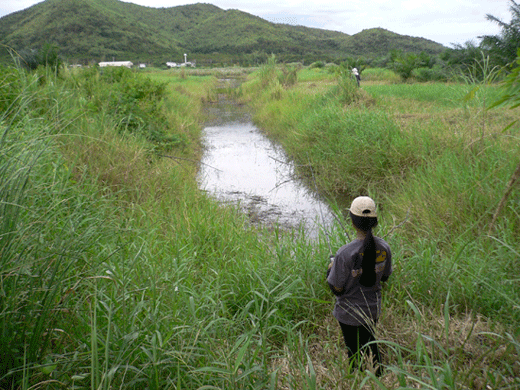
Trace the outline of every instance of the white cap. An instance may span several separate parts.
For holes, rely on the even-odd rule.
[[[377,217],[376,208],[375,202],[369,197],[365,196],[361,196],[354,199],[349,210],[352,214],[357,216],[364,217]]]

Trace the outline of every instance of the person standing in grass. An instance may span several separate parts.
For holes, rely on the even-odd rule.
[[[360,84],[360,80],[361,80],[359,72],[357,68],[353,68],[352,71],[352,73],[355,79],[356,79],[357,85],[359,88]]]
[[[349,359],[359,359],[361,354],[365,354],[370,350],[379,366],[377,373],[380,374],[381,357],[374,333],[381,309],[381,297],[382,283],[388,279],[392,272],[392,258],[389,244],[384,240],[373,235],[372,230],[378,224],[375,202],[369,197],[361,196],[354,199],[349,210],[350,217],[357,234],[356,239],[340,248],[330,263],[327,273],[327,281],[336,298],[333,314],[339,323],[348,352]]]

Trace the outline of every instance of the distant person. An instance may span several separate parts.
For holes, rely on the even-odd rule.
[[[349,210],[350,218],[357,233],[356,239],[340,248],[330,263],[327,273],[327,281],[331,290],[336,296],[336,301],[333,312],[334,317],[338,320],[348,352],[349,360],[354,358],[356,362],[370,350],[378,366],[376,374],[381,375],[381,357],[375,337],[375,327],[380,316],[382,299],[381,294],[382,287],[381,283],[387,281],[392,271],[392,257],[390,247],[386,241],[373,235],[372,230],[378,224],[375,202],[369,197],[361,196],[354,199]]]
[[[353,68],[352,70],[352,74],[353,74],[356,80],[358,87],[360,86],[360,79],[361,81],[360,75],[357,69],[358,68]]]

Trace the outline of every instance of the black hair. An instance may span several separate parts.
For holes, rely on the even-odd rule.
[[[361,250],[357,255],[362,258],[362,273],[360,279],[360,284],[366,287],[370,287],[374,285],[376,281],[376,271],[375,273],[376,257],[377,257],[375,240],[372,232],[372,228],[376,227],[378,222],[376,217],[362,217],[354,215],[350,212],[350,216],[354,226],[366,233]]]

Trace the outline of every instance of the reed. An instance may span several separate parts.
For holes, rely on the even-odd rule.
[[[21,87],[16,104],[2,113],[1,164],[2,177],[1,192],[1,218],[2,222],[1,247],[2,276],[1,289],[3,293],[1,301],[2,347],[2,365],[0,381],[5,388],[13,388],[21,382],[24,388],[30,386],[35,377],[41,380],[52,377],[56,369],[54,349],[59,350],[64,344],[66,337],[63,332],[64,323],[73,324],[70,320],[69,303],[74,300],[74,293],[81,288],[81,281],[90,271],[92,263],[99,261],[97,257],[107,255],[103,250],[94,256],[93,250],[95,243],[104,235],[104,223],[112,213],[98,196],[96,188],[90,188],[90,193],[85,193],[75,186],[73,172],[57,148],[55,135],[58,126],[63,126],[61,101],[56,101],[56,106],[49,105],[52,98],[63,92],[51,85],[41,89],[34,86],[40,80],[20,75]],[[43,120],[29,119],[43,106],[48,107],[54,126]]]
[[[364,88],[376,99],[374,104],[345,106],[333,92],[334,85],[329,83],[330,93],[318,96],[296,86],[281,101],[255,100],[257,119],[267,132],[271,132],[301,167],[300,173],[305,177],[311,174],[304,168],[311,163],[320,191],[341,204],[341,197],[368,194],[381,199],[383,218],[392,218],[394,226],[400,225],[400,230],[391,240],[397,246],[401,279],[398,283],[405,293],[437,308],[443,304],[442,297],[449,293],[459,313],[467,310],[491,317],[510,326],[518,320],[518,301],[510,297],[518,295],[514,280],[508,274],[518,250],[517,245],[511,245],[517,234],[518,214],[511,210],[502,220],[503,224],[493,238],[483,235],[498,200],[496,188],[504,188],[515,167],[517,148],[509,135],[502,135],[505,111],[487,116],[485,133],[473,129],[483,127],[481,119],[469,120],[464,108],[467,103],[475,104],[478,111],[480,102],[466,100],[468,85],[442,84],[368,85]],[[486,101],[492,101],[497,94],[496,86],[481,87],[478,91],[487,94]],[[424,362],[430,368],[434,362]]]
[[[235,207],[221,205],[198,190],[195,180],[203,100],[212,95],[214,79],[186,74],[186,78],[170,77],[170,73],[122,77],[119,82],[156,88],[138,77],[165,84],[157,115],[166,123],[167,134],[182,139],[166,153],[141,133],[119,131],[120,116],[100,99],[105,93],[120,94],[129,86],[107,84],[98,73],[64,73],[59,78],[14,74],[18,83],[2,84],[0,89],[12,91],[14,97],[2,110],[0,149],[0,219],[1,223],[0,320],[2,327],[2,388],[39,388],[232,389],[269,388],[391,388],[421,386],[432,388],[481,388],[518,385],[518,337],[511,329],[516,320],[517,284],[507,271],[513,268],[518,255],[515,211],[498,220],[497,235],[482,239],[477,233],[486,220],[475,209],[492,201],[491,188],[500,184],[513,143],[506,140],[487,144],[482,152],[469,146],[466,138],[438,136],[439,122],[416,133],[394,121],[395,113],[377,106],[377,99],[346,106],[332,90],[338,82],[326,72],[306,77],[304,69],[294,85],[285,85],[278,101],[270,100],[271,91],[257,91],[259,117],[300,164],[303,174],[310,161],[320,190],[332,201],[334,193],[367,191],[382,199],[380,235],[387,235],[395,251],[395,276],[386,289],[379,338],[386,353],[386,373],[380,378],[353,369],[348,363],[337,324],[331,319],[332,299],[324,280],[329,241],[336,248],[345,242],[345,227],[333,225],[329,236],[310,242],[303,233],[256,227]],[[448,211],[447,196],[459,190],[469,194],[439,227],[434,217],[443,206]],[[367,146],[377,151],[363,173],[355,172],[358,166],[342,154],[362,155]],[[421,203],[432,201],[438,209],[412,208],[409,221],[396,230],[411,202]],[[246,101],[260,83],[253,78],[241,88]],[[456,239],[445,233],[446,225],[454,228]],[[344,182],[358,183],[358,188],[344,187]],[[457,183],[446,183],[454,172]],[[466,214],[469,223],[457,226]]]

